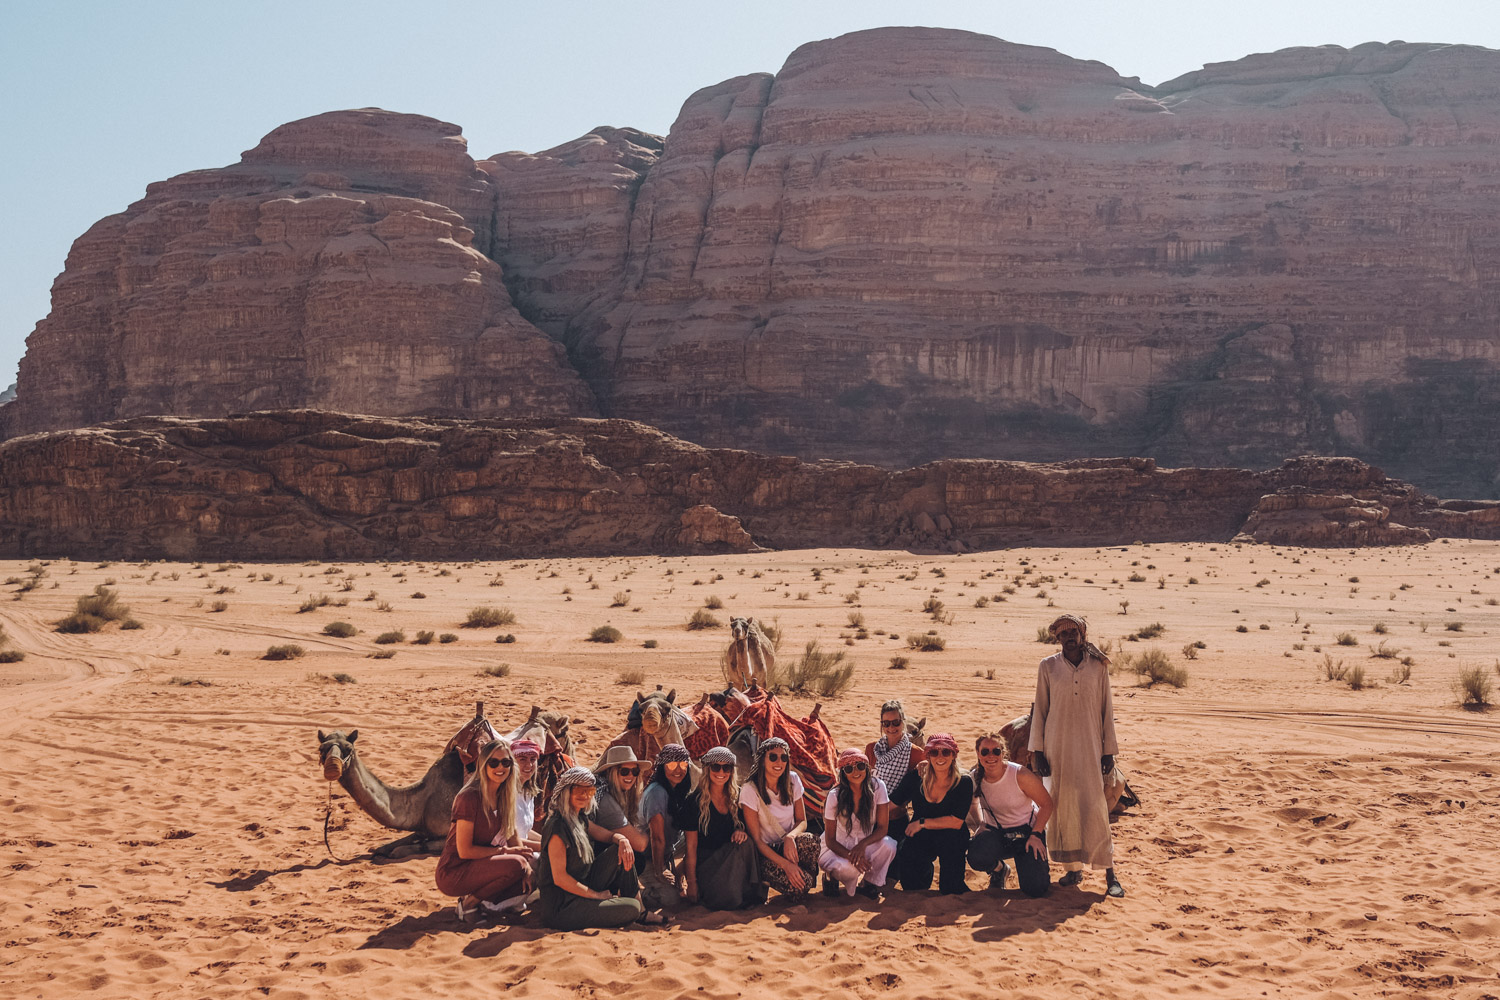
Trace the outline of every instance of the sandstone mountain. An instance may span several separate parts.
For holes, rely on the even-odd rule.
[[[216,415],[256,407],[309,405],[387,414],[604,416],[640,419],[702,444],[900,466],[945,457],[1054,460],[1145,453],[1171,464],[1273,465],[1289,454],[1353,454],[1448,495],[1500,496],[1500,152],[1500,53],[1472,46],[1398,43],[1293,49],[1211,66],[1153,88],[1097,63],[961,31],[891,27],[803,45],[777,73],[734,78],[691,95],[665,140],[629,128],[600,128],[552,150],[469,159],[456,127],[408,115],[341,111],[278,128],[236,166],[175,177],[79,239],[22,366],[18,399],[0,412],[8,434],[149,413]]]
[[[1263,541],[1304,545],[1404,544],[1444,536],[1500,538],[1500,501],[1439,501],[1354,459],[1299,459],[1261,473],[1237,469],[1165,469],[1146,459],[1092,460],[1046,465],[980,460],[947,460],[900,471],[846,462],[816,462],[693,445],[642,424],[620,420],[506,421],[386,418],[303,410],[200,419],[144,417],[92,428],[32,435],[0,443],[0,557],[338,559],[410,558],[487,559],[527,556],[736,551],[817,546],[907,547],[946,552],[1027,544],[1104,544],[1191,539]]]

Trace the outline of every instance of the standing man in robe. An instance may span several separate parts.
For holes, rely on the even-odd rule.
[[[1061,887],[1079,884],[1085,868],[1104,869],[1109,897],[1124,897],[1125,889],[1116,876],[1104,779],[1114,768],[1114,756],[1118,751],[1108,669],[1108,659],[1094,644],[1087,642],[1087,622],[1081,617],[1065,613],[1052,623],[1049,630],[1061,643],[1062,651],[1040,661],[1028,747],[1033,753],[1033,770],[1042,778],[1057,806],[1047,826],[1047,848],[1052,860],[1061,864],[1067,873],[1056,883]]]

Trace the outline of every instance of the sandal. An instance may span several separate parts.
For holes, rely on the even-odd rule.
[[[469,923],[478,917],[481,908],[478,903],[466,906],[464,901],[465,897],[460,895],[455,902],[455,908],[458,919],[463,923]]]
[[[1074,870],[1066,873],[1058,880],[1057,885],[1065,887],[1078,885],[1082,880],[1082,872],[1078,870]]]
[[[1121,898],[1126,895],[1125,890],[1121,882],[1117,879],[1109,882],[1107,889],[1107,895],[1116,898]]]
[[[662,910],[658,909],[643,912],[637,922],[647,926],[664,926],[669,921],[666,915]]]

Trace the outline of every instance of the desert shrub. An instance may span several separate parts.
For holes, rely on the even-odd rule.
[[[445,632],[438,636],[438,641],[442,644],[448,644],[458,641],[459,637],[453,633]]]
[[[305,650],[302,646],[295,644],[271,645],[261,659],[266,660],[288,660],[298,658],[305,654]]]
[[[890,664],[890,669],[905,670],[909,665],[909,659],[904,656],[897,655],[891,657]]]
[[[694,611],[687,624],[688,630],[698,630],[722,627],[722,622],[704,609],[699,609]]]
[[[227,602],[221,600],[217,600],[212,603],[209,608],[210,613],[220,613],[227,610],[228,606]]]
[[[1146,582],[1146,577],[1138,572],[1132,572],[1128,577],[1129,582]]]
[[[396,655],[396,651],[392,649],[376,651],[368,654],[369,658],[378,659],[391,659]]]
[[[1388,633],[1388,627],[1382,622],[1377,622],[1372,627],[1372,632],[1376,634],[1384,635]]]
[[[1237,625],[1235,631],[1238,633],[1246,633],[1249,631],[1248,626],[1241,624]]]
[[[1364,689],[1367,685],[1366,672],[1363,665],[1354,665],[1348,671],[1345,677],[1345,680],[1350,688],[1357,691]]]
[[[185,677],[178,675],[173,675],[167,683],[171,686],[190,687],[206,687],[213,686],[211,682],[202,679]]]
[[[26,655],[22,650],[4,650],[0,652],[0,664],[18,663],[24,660]]]
[[[345,672],[337,672],[330,676],[335,683],[344,684],[349,684],[356,683],[356,679],[351,675]],[[394,656],[394,651],[388,651],[384,654],[376,653],[377,658]]]
[[[107,621],[121,620],[129,616],[129,606],[120,603],[117,592],[102,584],[95,587],[92,594],[77,598],[75,605],[75,613],[92,616]]]
[[[1489,706],[1492,692],[1492,685],[1488,675],[1480,665],[1462,665],[1453,682],[1453,690],[1461,707],[1481,709]]]
[[[1343,681],[1347,673],[1347,668],[1342,660],[1335,661],[1330,654],[1325,653],[1321,662],[1326,681]]]
[[[466,619],[461,626],[467,628],[489,628],[506,626],[516,624],[516,615],[507,607],[480,606],[470,610]]]
[[[1036,642],[1043,643],[1060,645],[1060,641],[1056,636],[1052,634],[1047,626],[1038,626],[1036,633]]]
[[[848,625],[852,628],[860,629],[864,629],[866,620],[862,612],[852,611],[847,614]]]
[[[657,639],[648,639],[643,642],[643,648],[650,649],[656,649],[659,644]]]
[[[502,678],[510,676],[511,670],[511,665],[507,662],[483,667],[477,672],[476,676],[485,676],[497,678]]]
[[[1461,621],[1452,621],[1445,624],[1445,630],[1457,632],[1463,630],[1465,624]]]
[[[346,622],[333,622],[324,626],[322,632],[326,635],[342,638],[348,638],[357,634],[359,630],[351,624]]]
[[[934,633],[930,632],[925,634],[912,634],[905,637],[908,648],[918,651],[943,651],[946,646],[946,639]]]
[[[710,595],[704,602],[704,607],[711,610],[721,610],[724,606],[723,602],[719,597]]]
[[[610,606],[611,608],[628,606],[630,602],[630,595],[623,591],[614,593]]]
[[[1358,640],[1351,632],[1340,632],[1336,637],[1336,643],[1340,646],[1354,646],[1358,645]]]
[[[139,630],[144,628],[143,623],[136,619],[132,618],[126,618],[120,625],[121,630]]]
[[[817,641],[807,642],[802,656],[794,660],[778,661],[769,681],[772,690],[812,695],[818,697],[836,697],[852,686],[855,664],[844,651],[824,652],[819,649]]]
[[[645,669],[632,667],[623,669],[617,674],[615,683],[622,686],[642,686],[645,682]]]
[[[413,599],[426,599],[427,595],[423,592],[419,591],[415,591],[409,596]]]
[[[1414,662],[1410,656],[1402,660],[1398,665],[1394,666],[1391,673],[1387,678],[1387,682],[1393,685],[1402,685],[1408,683],[1412,675]]]
[[[321,594],[308,597],[298,608],[298,613],[305,613],[330,604],[332,600],[327,594]]]
[[[1152,648],[1144,651],[1133,663],[1132,670],[1141,677],[1146,687],[1163,682],[1175,688],[1181,688],[1187,683],[1188,674],[1185,668],[1175,665],[1164,651],[1157,648]]]
[[[1157,622],[1140,628],[1129,637],[1138,640],[1158,638],[1165,631],[1165,627],[1161,623]]]
[[[373,641],[377,644],[385,645],[405,642],[406,636],[404,632],[399,630],[394,630],[380,633]]]
[[[594,628],[588,636],[588,641],[599,643],[617,643],[623,638],[623,634],[613,626],[605,625]]]
[[[1188,643],[1182,647],[1181,651],[1185,659],[1190,660],[1196,660],[1198,653],[1197,646],[1192,643]]]
[[[61,633],[72,634],[92,633],[100,631],[106,623],[104,619],[94,615],[79,612],[75,612],[64,618],[57,625],[55,630]]]
[[[416,644],[424,645],[432,643],[436,637],[434,631],[428,630],[419,630],[413,642]]]
[[[1377,645],[1371,647],[1371,658],[1377,658],[1394,659],[1398,658],[1400,651],[1400,647],[1390,646],[1384,639]]]
[[[517,641],[514,634],[507,633],[496,636],[496,642],[502,644],[509,644]]]

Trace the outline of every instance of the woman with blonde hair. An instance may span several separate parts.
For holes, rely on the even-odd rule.
[[[456,909],[460,918],[465,920],[502,909],[502,902],[525,893],[532,868],[530,851],[517,836],[515,821],[516,784],[510,743],[500,738],[482,746],[474,773],[452,802],[452,822],[435,874],[437,888],[446,895],[457,897]]]
[[[538,899],[537,910],[546,926],[562,930],[618,926],[637,921],[651,925],[665,922],[660,911],[646,911],[640,900],[633,850],[624,835],[607,830],[588,819],[596,792],[595,775],[588,768],[572,767],[557,778],[552,811],[541,832],[543,850],[537,866]]]
[[[704,776],[697,789],[688,794],[675,818],[675,824],[685,834],[686,899],[716,910],[738,909],[758,901],[751,891],[752,848],[741,821],[741,811],[735,784],[736,757],[727,747],[713,747],[702,756]]]
[[[969,833],[965,820],[973,799],[973,784],[970,776],[959,771],[957,759],[958,746],[951,734],[938,732],[927,738],[924,761],[904,778],[890,796],[893,803],[905,806],[910,803],[912,818],[898,852],[896,863],[903,890],[928,890],[932,885],[935,861],[939,867],[938,888],[943,894],[957,894],[969,891],[965,879]]]
[[[799,895],[811,890],[817,878],[819,848],[818,837],[808,832],[801,777],[791,766],[790,746],[783,738],[771,737],[761,742],[749,780],[740,789],[739,798],[745,826],[758,853],[758,882],[788,895]]]
[[[977,763],[970,775],[974,785],[974,797],[968,820],[971,833],[967,862],[977,871],[990,873],[990,888],[1004,888],[1007,872],[1006,859],[1015,859],[1019,886],[1026,895],[1035,898],[1047,895],[1050,879],[1044,829],[1055,805],[1040,778],[1028,769],[1006,759],[1006,741],[999,732],[985,734],[976,740]]]
[[[818,864],[825,871],[824,890],[827,895],[838,895],[837,885],[841,884],[845,894],[851,897],[857,893],[872,899],[879,899],[890,866],[897,853],[897,843],[887,835],[887,816],[888,792],[882,780],[873,774],[864,754],[857,748],[841,750],[836,761],[838,783],[825,802],[823,845]]]

